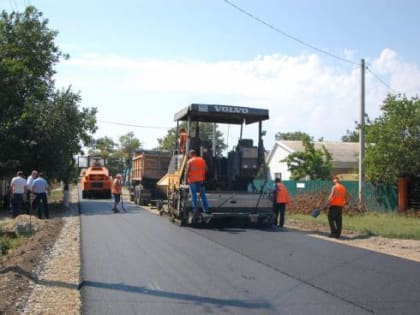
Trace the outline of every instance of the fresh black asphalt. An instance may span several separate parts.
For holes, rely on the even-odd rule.
[[[294,231],[281,232],[264,229],[238,227],[199,229],[181,227],[130,203],[124,203],[128,213],[111,213],[111,200],[81,200],[82,264],[82,314],[320,314],[420,314],[420,263],[414,262],[344,245],[345,241],[339,243],[331,242]]]

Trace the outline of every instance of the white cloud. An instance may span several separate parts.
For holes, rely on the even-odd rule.
[[[58,84],[67,85],[72,84],[76,90],[80,90],[83,98],[84,106],[95,105],[99,107],[99,116],[106,120],[114,120],[143,125],[174,126],[173,113],[192,102],[228,104],[269,108],[271,119],[264,125],[268,132],[266,139],[269,148],[273,142],[275,133],[279,131],[305,131],[316,138],[323,137],[328,140],[339,140],[346,130],[354,128],[354,121],[359,120],[360,96],[360,68],[340,65],[334,66],[326,64],[317,54],[293,56],[277,55],[259,56],[252,60],[244,61],[220,61],[216,62],[175,60],[143,60],[129,59],[118,56],[87,55],[69,60],[61,66],[62,72],[57,78]],[[384,49],[381,54],[370,62],[372,71],[384,78],[394,89],[403,91],[409,95],[418,95],[420,78],[419,66],[406,63],[399,59],[397,53],[389,49]],[[388,91],[386,87],[367,72],[366,79],[366,109],[371,117],[378,115],[380,106]],[[156,145],[156,136],[162,136],[167,132],[143,129],[135,132],[148,148]],[[110,131],[100,124],[100,134],[103,135]],[[352,55],[350,49],[346,55]],[[117,127],[109,129],[116,131]]]

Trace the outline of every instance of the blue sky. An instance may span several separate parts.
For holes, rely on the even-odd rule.
[[[266,108],[270,109],[270,120],[263,125],[267,132],[265,143],[269,150],[273,144],[275,132],[305,131],[316,138],[323,137],[327,140],[339,140],[346,130],[354,128],[354,122],[359,119],[360,87],[360,59],[365,58],[369,68],[395,91],[414,96],[420,92],[420,56],[419,52],[420,22],[416,16],[420,8],[420,2],[413,0],[363,0],[344,1],[322,0],[231,0],[231,2],[280,30],[339,57],[352,61],[355,65],[337,60],[290,39],[238,11],[223,0],[86,1],[20,0],[0,0],[0,8],[8,10],[23,10],[28,3],[36,6],[49,20],[49,27],[60,31],[56,41],[62,51],[70,54],[71,58],[57,66],[56,87],[70,86],[81,94],[83,107],[98,107],[99,129],[95,137],[107,136],[117,139],[120,135],[133,131],[147,149],[157,146],[156,139],[165,135],[167,128],[175,126],[173,116],[175,112],[191,103],[226,104]],[[382,101],[390,89],[366,72],[366,109],[371,119],[379,115]],[[221,131],[229,135],[229,145],[234,144],[239,133],[222,125]],[[127,127],[107,122],[118,122],[156,128]],[[246,136],[252,136],[256,128],[244,131]]]

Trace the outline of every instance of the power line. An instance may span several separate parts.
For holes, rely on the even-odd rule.
[[[125,126],[140,128],[153,129],[168,129],[172,127],[158,126],[150,126],[133,124],[117,122],[104,120],[98,120],[98,122],[110,124]]]
[[[366,65],[365,69],[370,72],[373,76],[375,78],[381,83],[395,94],[397,94],[397,92],[387,83],[376,74],[367,66]]]
[[[300,44],[319,52],[326,55],[344,62],[354,65],[359,65],[359,64],[348,59],[346,59],[331,53],[306,42],[292,35],[291,35],[256,16],[240,7],[228,0],[223,0],[224,2],[240,12],[275,31],[280,34],[299,43]]]
[[[348,59],[343,58],[339,56],[333,54],[325,50],[319,48],[283,31],[249,12],[233,3],[229,0],[222,0],[227,4],[244,14],[260,23],[281,34],[286,37],[295,41],[302,45],[303,45],[321,53],[327,55],[331,57],[350,64],[359,66],[359,64]],[[368,67],[366,65],[365,69],[369,71],[373,76],[375,78],[381,83],[393,92],[397,93],[392,87],[383,80]]]

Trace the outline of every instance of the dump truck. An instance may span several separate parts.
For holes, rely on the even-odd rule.
[[[108,169],[104,166],[105,162],[103,158],[99,156],[86,156],[87,168],[82,169],[81,174],[80,181],[80,185],[82,193],[82,198],[96,198],[98,197],[111,198],[112,177],[109,174]]]
[[[164,197],[158,189],[157,190],[156,184],[161,177],[167,172],[168,167],[171,157],[171,153],[168,151],[143,150],[135,152],[135,153],[132,159],[132,168],[130,182],[130,200],[139,205],[147,205],[155,200],[158,201],[162,200]]]
[[[192,213],[192,203],[186,173],[188,158],[187,154],[178,154],[179,150],[175,150],[170,162],[167,174],[158,181],[158,187],[166,197],[165,204],[165,210],[173,220],[178,222],[182,225],[202,222],[206,223],[215,220],[226,218],[242,218],[254,223],[270,223],[272,219],[272,199],[270,195],[271,190],[266,187],[268,173],[266,169],[263,141],[262,122],[269,119],[269,111],[264,109],[226,105],[192,104],[175,113],[174,119],[178,128],[181,122],[186,122],[188,135],[187,147],[186,152],[193,148],[207,163],[206,182],[205,184],[209,206],[209,214],[200,213],[198,217]],[[225,155],[216,154],[214,141],[200,139],[200,127],[201,123],[228,124],[240,126],[239,140],[233,149]],[[254,123],[259,125],[256,140],[243,137],[244,128]],[[252,182],[257,178],[264,179],[264,183],[258,191]],[[214,127],[212,139],[216,139]]]

